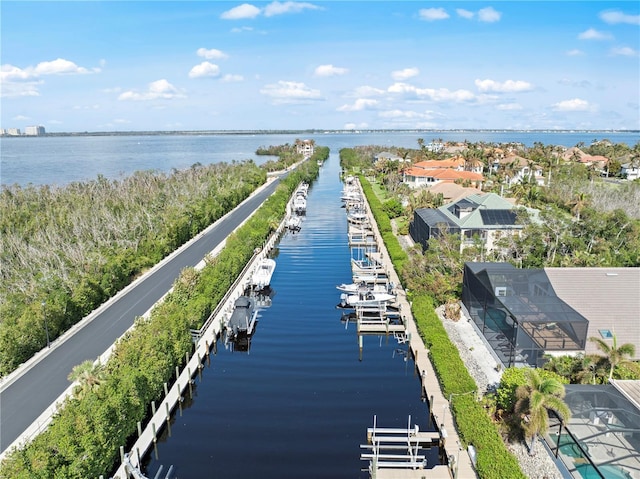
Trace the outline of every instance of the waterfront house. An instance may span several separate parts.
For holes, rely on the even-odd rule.
[[[487,341],[498,359],[506,366],[521,364],[541,367],[546,361],[547,355],[583,354],[600,354],[600,349],[587,338],[596,337],[612,343],[614,333],[618,344],[631,343],[636,347],[636,360],[640,358],[640,322],[637,317],[640,303],[640,268],[565,268],[519,269],[508,263],[481,263],[467,262],[464,267],[462,301],[467,314]]]
[[[413,219],[409,227],[409,232],[414,241],[422,245],[426,250],[430,238],[440,236],[445,233],[459,234],[461,239],[461,249],[480,241],[485,251],[493,250],[495,242],[498,238],[507,235],[518,234],[523,227],[517,220],[517,208],[509,201],[494,193],[472,194],[462,199],[444,205],[437,209],[429,208],[420,208],[415,210]],[[535,214],[537,210],[529,210]]]

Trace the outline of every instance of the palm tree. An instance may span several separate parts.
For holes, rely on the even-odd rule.
[[[548,409],[552,410],[566,423],[570,419],[571,411],[563,400],[565,393],[564,385],[555,378],[542,379],[537,369],[529,369],[526,373],[527,384],[517,387],[516,396],[515,412],[521,415],[523,419],[522,424],[526,437],[531,439],[529,448],[530,454],[533,455],[535,441],[538,435],[548,432]]]
[[[618,365],[630,362],[630,360],[635,354],[635,346],[630,343],[626,343],[617,347],[617,339],[615,333],[612,336],[612,345],[610,345],[601,338],[594,337],[590,337],[589,340],[595,343],[598,348],[604,353],[604,356],[609,365],[609,374],[608,378],[610,382],[612,378],[614,370]]]
[[[606,372],[603,366],[604,359],[600,356],[588,355],[582,359],[580,366],[581,370],[576,373],[576,379],[579,384],[597,384],[597,378],[605,376]]]
[[[73,382],[78,382],[78,385],[74,387],[74,394],[79,398],[83,397],[86,393],[96,390],[105,378],[105,368],[99,361],[94,363],[92,360],[87,360],[74,367],[68,377],[69,380]]]

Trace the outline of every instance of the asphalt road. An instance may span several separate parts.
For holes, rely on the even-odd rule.
[[[135,318],[143,315],[169,290],[183,268],[196,265],[221,242],[271,195],[279,183],[278,178],[238,207],[197,240],[163,263],[147,275],[132,288],[121,294],[92,320],[65,341],[52,347],[34,366],[27,370],[0,392],[0,451],[4,451],[49,407],[54,403],[70,384],[67,378],[73,367],[88,359],[94,360],[102,354],[127,330],[133,325]]]

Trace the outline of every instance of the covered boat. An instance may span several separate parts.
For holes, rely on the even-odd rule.
[[[241,296],[235,301],[234,310],[226,325],[227,339],[229,341],[235,341],[239,338],[252,335],[257,321],[258,310],[255,307],[253,299],[247,296]]]

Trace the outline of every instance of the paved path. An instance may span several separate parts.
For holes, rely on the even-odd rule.
[[[48,425],[51,415],[56,409],[56,405],[68,392],[71,387],[67,377],[73,367],[88,359],[94,360],[108,350],[117,339],[132,326],[136,318],[144,315],[171,287],[183,268],[196,265],[210,252],[223,242],[231,232],[258,208],[274,191],[279,182],[279,177],[272,179],[236,208],[168,257],[151,270],[93,312],[70,330],[24,364],[0,383],[0,458],[12,447],[32,438]]]

